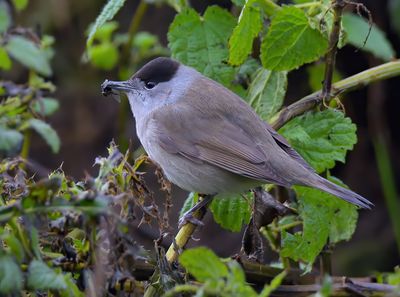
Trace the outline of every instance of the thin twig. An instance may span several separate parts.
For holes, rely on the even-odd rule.
[[[400,60],[386,63],[376,67],[371,68],[333,84],[329,98],[325,101],[328,102],[333,98],[339,94],[346,93],[353,90],[359,89],[375,82],[400,75]],[[322,91],[320,90],[309,95],[284,108],[272,118],[271,125],[277,130],[289,121],[295,117],[301,115],[310,110],[311,110],[322,102]]]
[[[330,33],[329,40],[329,46],[328,51],[325,57],[325,71],[323,84],[322,95],[322,99],[324,103],[330,96],[332,85],[333,72],[335,67],[336,54],[337,50],[337,45],[338,45],[341,28],[341,24],[342,14],[344,8],[346,4],[344,0],[332,0],[333,14],[334,16],[332,29]]]

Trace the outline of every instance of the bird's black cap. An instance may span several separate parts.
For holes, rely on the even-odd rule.
[[[133,75],[131,79],[137,78],[145,82],[149,82],[150,81],[155,83],[166,82],[173,78],[178,69],[180,64],[176,61],[170,58],[164,57],[159,57],[144,65],[144,66]]]

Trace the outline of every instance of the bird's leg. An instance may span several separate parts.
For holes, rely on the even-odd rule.
[[[180,228],[184,225],[188,223],[191,223],[197,226],[201,226],[205,224],[200,220],[193,216],[193,215],[196,211],[205,207],[211,202],[214,196],[215,195],[205,195],[202,200],[198,201],[193,207],[183,214],[181,218],[179,220],[178,228]]]

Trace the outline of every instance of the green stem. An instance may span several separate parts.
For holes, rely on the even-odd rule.
[[[316,2],[310,2],[298,4],[292,5],[298,8],[302,8],[300,9],[307,8],[311,8],[319,6],[323,5],[322,4],[322,3],[318,1],[314,1]]]
[[[147,11],[148,5],[144,0],[141,0],[132,18],[128,32],[128,41],[124,46],[122,50],[121,61],[121,65],[129,65],[131,56],[130,53],[133,39],[135,35],[138,30],[146,11]],[[129,110],[129,105],[127,100],[121,100],[118,117],[117,128],[117,137],[121,150],[126,150],[128,147],[128,142],[124,134],[126,130],[126,126],[128,122]],[[127,79],[124,77],[120,79]]]
[[[146,1],[142,0],[141,0],[131,20],[130,26],[128,32],[128,40],[126,44],[124,46],[122,52],[122,56],[121,60],[123,63],[129,62],[130,52],[133,39],[135,35],[138,30],[144,16],[144,15],[148,8],[148,5]]]
[[[281,232],[281,231],[289,229],[297,226],[302,224],[302,222],[300,221],[297,221],[284,225],[277,227],[271,227],[271,230],[275,232]]]
[[[394,177],[394,173],[390,159],[389,153],[384,141],[383,137],[377,136],[373,140],[373,144],[377,163],[378,167],[379,175],[381,182],[385,200],[389,214],[391,220],[396,240],[399,253],[400,255],[400,203],[398,199],[399,196],[396,187],[396,183]]]
[[[26,160],[28,159],[30,146],[31,135],[31,131],[30,129],[26,129],[24,133],[24,138],[23,145],[21,150],[21,154],[20,154],[23,159]],[[25,165],[25,163],[21,163],[20,167],[23,169],[24,169]]]
[[[340,81],[332,85],[330,97],[325,101],[329,102],[333,98],[340,94],[364,87],[372,83],[400,75],[400,60],[395,60],[397,61],[390,62],[371,68],[347,78]],[[319,105],[322,101],[322,91],[321,90],[311,94],[284,108],[271,119],[271,124],[275,129],[279,129],[286,123],[295,117],[301,115]]]

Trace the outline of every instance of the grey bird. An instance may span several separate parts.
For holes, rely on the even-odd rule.
[[[220,84],[204,76],[194,69],[169,58],[160,57],[148,62],[127,81],[106,81],[101,85],[104,96],[115,90],[123,91],[127,94],[132,111],[135,118],[137,135],[150,158],[161,167],[166,177],[173,183],[185,190],[211,196],[224,193],[240,193],[266,183],[270,183],[286,187],[300,185],[316,188],[363,208],[369,209],[373,204],[363,197],[350,190],[341,187],[319,176],[303,158],[290,146],[288,142],[267,123],[262,120],[248,104],[237,95]],[[208,200],[196,208],[203,206]]]

